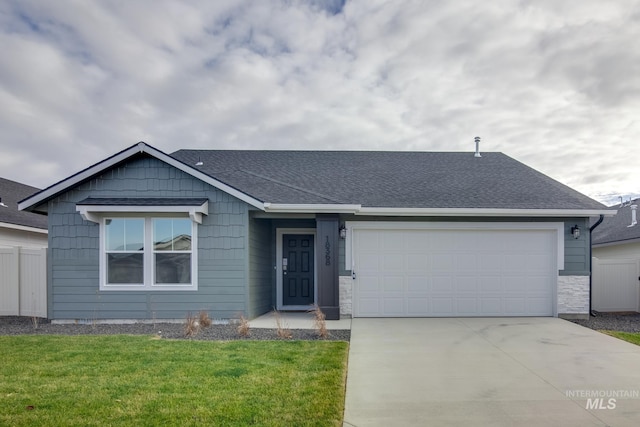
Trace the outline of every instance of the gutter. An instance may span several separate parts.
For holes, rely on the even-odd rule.
[[[589,312],[590,316],[595,316],[592,309],[592,285],[593,277],[592,244],[592,236],[593,230],[599,226],[604,220],[604,215],[600,214],[598,221],[594,225],[590,227],[589,240],[589,261],[590,265],[589,286]]]

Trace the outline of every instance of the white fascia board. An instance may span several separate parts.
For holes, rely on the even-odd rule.
[[[75,174],[68,178],[47,188],[18,204],[18,210],[24,210],[37,205],[43,201],[72,187],[106,170],[138,153],[146,153],[180,170],[229,194],[259,209],[264,210],[264,204],[260,201],[249,196],[195,169],[144,143],[141,142],[119,153]]]
[[[616,210],[591,210],[539,209],[502,209],[480,208],[399,208],[377,207],[363,207],[357,204],[280,204],[264,203],[264,212],[293,213],[348,213],[365,216],[411,216],[458,217],[582,217],[603,215],[612,216],[616,214]]]
[[[264,212],[299,213],[356,213],[361,207],[361,205],[337,204],[280,204],[264,203]]]
[[[6,228],[18,230],[44,234],[48,234],[48,230],[34,227],[25,226],[14,224],[2,222],[0,222],[0,228]]]
[[[208,201],[200,206],[149,206],[127,205],[110,206],[108,205],[77,205],[76,209],[85,220],[97,223],[100,223],[102,216],[106,213],[188,213],[191,219],[198,224],[202,224],[202,215],[208,215]]]
[[[578,210],[574,209],[570,210],[558,209],[502,209],[480,208],[386,208],[364,207],[355,212],[356,215],[371,216],[379,215],[380,216],[448,216],[471,217],[580,217],[604,215],[609,216],[615,215],[617,211],[607,210]]]

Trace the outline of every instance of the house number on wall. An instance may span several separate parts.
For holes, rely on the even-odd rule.
[[[325,264],[326,266],[330,266],[331,264],[331,245],[329,240],[329,236],[326,236],[325,251]]]

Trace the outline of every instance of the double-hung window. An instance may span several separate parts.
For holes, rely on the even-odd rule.
[[[101,279],[100,290],[197,290],[196,273],[197,269],[196,242],[197,225],[188,217],[163,217],[145,216],[143,217],[105,217],[102,222]]]

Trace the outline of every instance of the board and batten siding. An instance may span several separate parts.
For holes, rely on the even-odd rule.
[[[249,318],[253,318],[272,310],[276,304],[272,297],[273,295],[273,280],[274,270],[273,266],[274,256],[274,244],[271,238],[271,220],[257,219],[253,218],[249,220],[249,277],[248,300],[248,314]]]
[[[558,273],[562,276],[590,276],[591,262],[589,254],[589,224],[587,218],[564,219],[565,259],[565,268]],[[571,233],[571,228],[577,224],[581,231],[580,237],[576,240]]]
[[[53,319],[95,320],[108,319],[182,319],[190,312],[207,311],[212,318],[228,319],[246,312],[248,205],[241,201],[154,158],[146,157],[132,160],[88,181],[48,202],[50,255],[49,260],[50,283],[49,316]],[[99,291],[99,224],[84,221],[76,209],[76,203],[88,197],[207,197],[209,201],[209,212],[198,226],[198,291]]]

